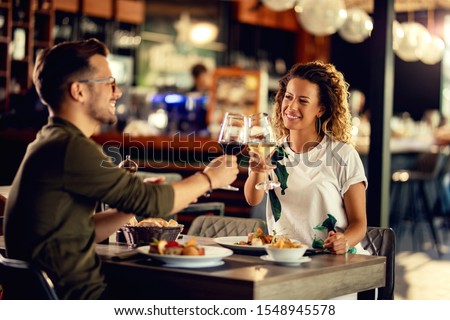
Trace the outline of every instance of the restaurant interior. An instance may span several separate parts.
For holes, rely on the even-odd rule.
[[[123,95],[116,105],[118,121],[114,126],[102,126],[92,138],[104,149],[118,164],[127,156],[137,164],[139,175],[162,175],[175,180],[189,176],[203,168],[208,160],[223,153],[216,142],[224,112],[254,113],[271,111],[279,80],[294,63],[320,60],[334,64],[349,84],[349,105],[352,118],[352,139],[362,159],[368,180],[367,199],[368,226],[394,229],[396,235],[394,299],[450,299],[450,158],[448,146],[436,143],[434,133],[450,124],[450,0],[99,0],[0,0],[0,196],[6,197],[27,146],[47,121],[48,111],[39,100],[31,79],[36,54],[43,48],[65,41],[96,38],[106,43],[111,52],[108,61]],[[181,212],[176,217],[188,232],[196,217],[204,214],[247,219],[265,219],[265,206],[250,207],[245,200],[242,190],[247,177],[248,155],[239,155],[240,171],[234,185],[242,191],[217,190]],[[200,63],[207,68],[207,89],[195,90],[191,67]],[[112,267],[110,272],[118,277],[121,269]]]

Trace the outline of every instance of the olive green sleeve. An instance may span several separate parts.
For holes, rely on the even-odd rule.
[[[73,193],[92,198],[96,198],[122,211],[131,212],[143,217],[167,215],[173,209],[174,195],[174,191],[171,185],[153,185],[144,183],[141,179],[117,167],[102,151],[100,147],[93,141],[78,136],[70,140],[67,147],[65,162],[64,186]]]

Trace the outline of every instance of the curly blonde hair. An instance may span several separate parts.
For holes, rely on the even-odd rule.
[[[351,135],[351,115],[349,110],[348,101],[349,93],[348,89],[349,85],[345,80],[343,74],[336,69],[334,65],[317,61],[301,64],[296,64],[290,69],[288,73],[279,80],[279,89],[275,97],[274,111],[272,118],[273,124],[278,138],[281,138],[289,134],[289,130],[284,126],[282,116],[282,102],[286,92],[286,88],[289,81],[294,78],[298,78],[307,80],[318,85],[319,91],[319,103],[325,107],[325,113],[320,117],[322,124],[320,130],[320,134],[325,134],[333,140],[350,143]]]

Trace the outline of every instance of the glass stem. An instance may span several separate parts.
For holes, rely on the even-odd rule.
[[[269,182],[269,174],[267,170],[263,173],[265,173],[265,180],[266,186]]]

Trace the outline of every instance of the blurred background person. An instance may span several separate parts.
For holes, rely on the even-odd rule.
[[[210,88],[211,83],[211,79],[210,74],[208,70],[205,65],[201,63],[196,63],[198,64],[194,64],[191,68],[191,74],[193,82],[193,85],[189,91],[192,92],[199,92],[205,94],[207,94]]]

